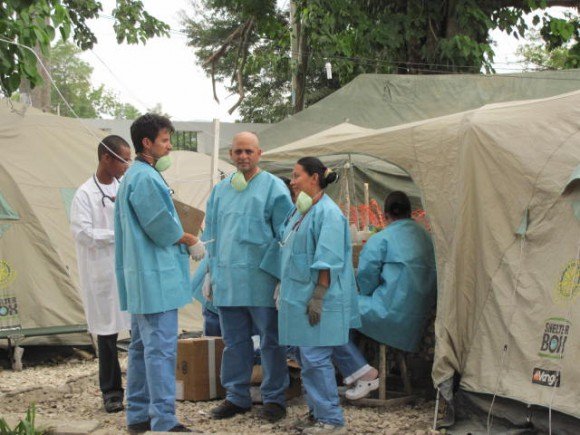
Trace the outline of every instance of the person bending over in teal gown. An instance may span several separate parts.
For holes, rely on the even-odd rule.
[[[359,289],[358,303],[362,324],[358,331],[379,342],[403,351],[414,352],[418,350],[429,314],[436,300],[436,273],[434,251],[431,237],[425,229],[411,218],[411,205],[408,197],[404,192],[394,191],[386,197],[384,209],[388,224],[386,228],[368,240],[360,254],[357,281]],[[350,388],[346,393],[346,397],[351,400],[361,399],[378,387],[377,371],[368,365],[356,346],[351,341],[346,345],[335,349],[333,359]]]

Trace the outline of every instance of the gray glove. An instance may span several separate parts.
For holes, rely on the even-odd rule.
[[[202,241],[198,241],[196,244],[188,246],[188,251],[191,257],[194,261],[198,261],[202,260],[205,254],[205,245]]]
[[[323,299],[326,292],[328,288],[321,285],[317,284],[307,305],[306,313],[308,316],[309,322],[312,327],[320,323],[322,311]]]

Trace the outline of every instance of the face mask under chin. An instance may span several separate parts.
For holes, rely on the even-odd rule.
[[[166,170],[171,166],[172,162],[170,155],[166,155],[158,159],[155,165],[155,169],[160,172],[162,172]]]
[[[302,191],[298,194],[296,201],[296,205],[297,209],[301,214],[305,214],[312,206],[313,202],[313,198],[309,196],[309,195]]]
[[[232,176],[231,183],[232,187],[237,191],[240,192],[246,189],[248,184],[243,173],[239,171]]]

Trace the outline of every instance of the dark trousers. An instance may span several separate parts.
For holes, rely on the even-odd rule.
[[[117,342],[118,334],[110,335],[97,335],[98,347],[99,371],[99,383],[102,394],[105,400],[111,397],[118,397],[123,398],[122,378],[117,349]]]

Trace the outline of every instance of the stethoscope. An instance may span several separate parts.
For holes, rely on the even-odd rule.
[[[95,184],[98,188],[102,196],[101,200],[103,208],[104,206],[105,208],[105,199],[106,199],[110,200],[113,205],[115,201],[115,197],[110,196],[106,194],[105,193],[101,187],[96,177],[96,174],[93,174],[93,179]],[[118,183],[120,181],[115,177]]]
[[[293,225],[290,231],[287,236],[283,240],[278,242],[279,246],[283,248],[286,244],[292,235],[298,231],[302,222],[312,208],[316,204],[313,204],[308,211],[301,215],[301,216]],[[291,220],[295,215],[298,210],[295,207],[293,211],[286,219],[284,224],[286,227]],[[317,196],[319,195],[318,201],[323,196],[324,192],[322,190]]]
[[[168,187],[170,195],[173,196],[175,192],[169,185],[161,173],[154,168],[149,162],[140,155],[139,155],[134,159],[137,161],[139,161],[146,164],[154,169],[160,176],[167,187]]]
[[[283,240],[278,242],[279,246],[282,248],[284,247],[295,232],[297,232],[301,224],[305,217],[306,217],[307,213],[303,215],[292,225],[292,227],[288,234]],[[286,220],[285,225],[287,225],[297,212],[297,209],[295,208],[292,213]]]

